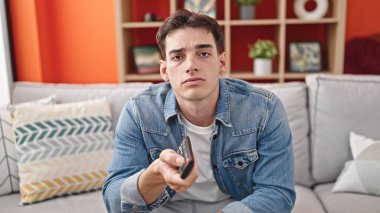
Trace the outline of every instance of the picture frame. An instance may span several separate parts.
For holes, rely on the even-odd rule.
[[[184,8],[189,11],[205,13],[209,16],[213,18],[216,18],[216,0],[185,0],[184,4]]]
[[[290,42],[289,45],[289,67],[290,71],[295,72],[316,72],[321,71],[322,65],[321,54],[321,50],[320,43],[315,41],[311,41],[313,42]]]
[[[136,65],[137,73],[142,74],[159,73],[160,71],[160,65],[159,61],[161,60],[161,55],[158,47],[154,45],[148,45],[144,46],[133,46],[132,49],[133,56],[135,67]]]

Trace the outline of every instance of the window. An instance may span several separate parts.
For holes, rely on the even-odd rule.
[[[10,57],[9,44],[7,24],[5,0],[0,0],[0,104],[9,104],[11,101],[11,95],[10,97],[11,88],[13,81],[12,73],[11,68],[11,62]]]

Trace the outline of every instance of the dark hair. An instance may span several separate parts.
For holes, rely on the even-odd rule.
[[[165,41],[168,34],[175,30],[187,27],[196,28],[202,28],[212,33],[215,41],[217,50],[220,55],[224,50],[224,39],[221,27],[215,19],[205,14],[199,13],[191,12],[187,10],[179,10],[167,18],[165,20],[162,25],[159,29],[156,35],[156,39],[160,49],[163,58],[165,59]]]

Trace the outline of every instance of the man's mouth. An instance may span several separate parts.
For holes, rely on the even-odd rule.
[[[183,81],[183,84],[195,84],[205,81],[203,78],[199,77],[190,77],[192,78],[188,78]]]

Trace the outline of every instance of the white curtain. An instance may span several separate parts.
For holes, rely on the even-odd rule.
[[[13,80],[11,62],[9,47],[10,47],[9,42],[7,22],[6,9],[5,0],[0,0],[0,105],[5,104],[9,104],[11,101],[11,91]]]

